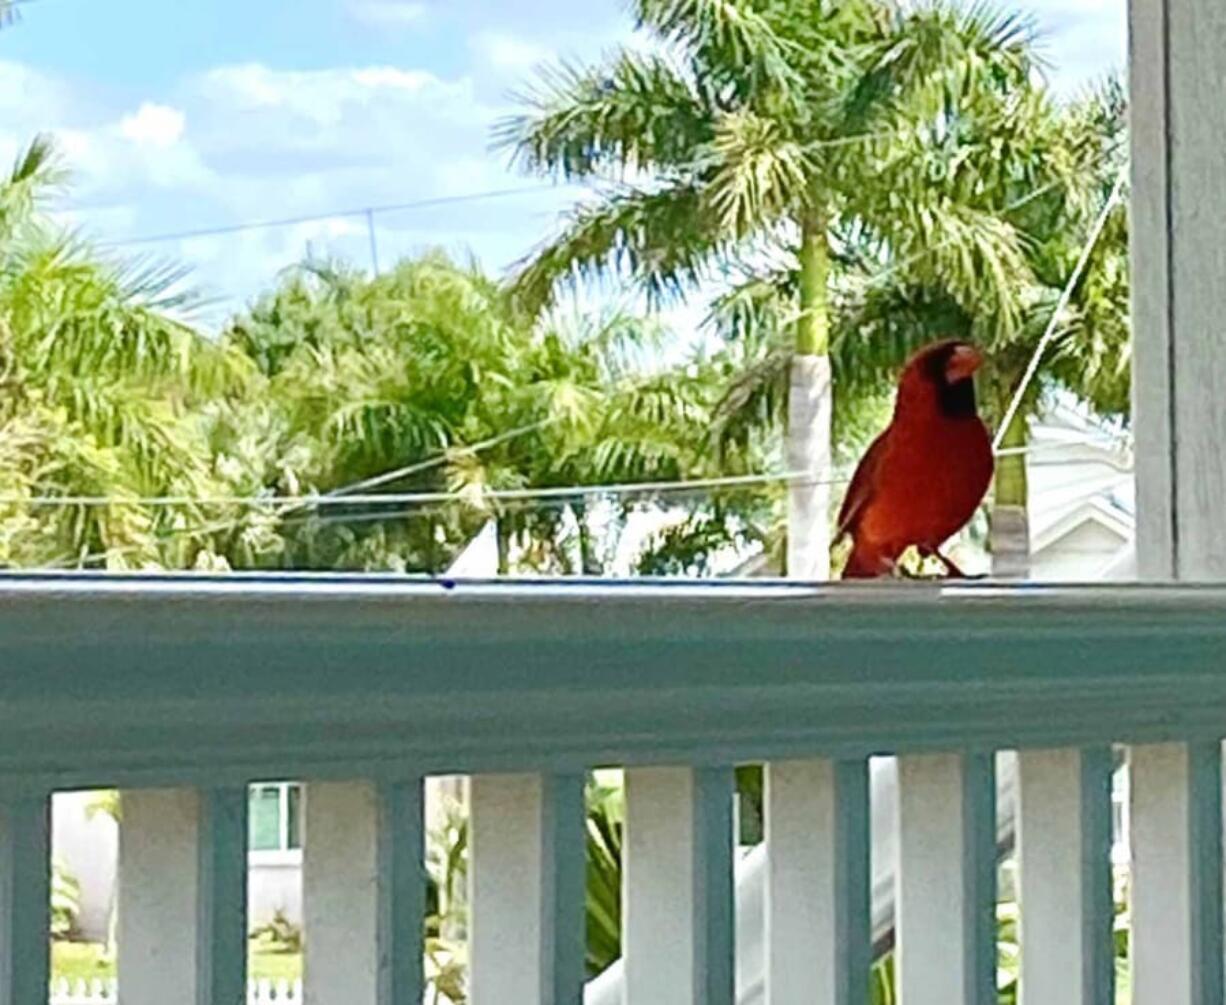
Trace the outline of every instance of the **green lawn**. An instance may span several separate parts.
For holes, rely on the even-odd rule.
[[[70,980],[113,977],[115,973],[114,961],[103,959],[101,943],[54,942],[52,946],[52,978],[66,978]],[[249,946],[250,974],[254,978],[282,979],[292,980],[300,978],[302,971],[302,954],[269,951],[267,947],[252,942]]]

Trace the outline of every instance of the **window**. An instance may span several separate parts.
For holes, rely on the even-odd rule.
[[[301,785],[297,783],[264,783],[251,786],[249,790],[249,851],[259,853],[298,852],[302,849]]]

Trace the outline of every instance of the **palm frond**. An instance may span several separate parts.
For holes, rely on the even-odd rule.
[[[920,346],[940,338],[970,336],[974,318],[946,290],[895,283],[887,284],[877,283],[840,292],[831,355],[838,393],[855,397],[876,395],[892,390],[903,363]]]
[[[993,209],[975,207],[915,184],[908,192],[900,183],[899,189],[889,195],[883,208],[869,207],[877,233],[892,250],[894,265],[889,267],[890,280],[945,288],[995,332],[1009,333],[1018,327],[1021,310],[1020,290],[1034,279],[1025,251],[1025,235],[1020,234]]]
[[[756,350],[766,344],[782,344],[788,337],[787,332],[798,316],[797,297],[798,273],[794,266],[760,271],[737,283],[721,293],[713,300],[703,323],[731,347],[738,347],[750,359]]]
[[[1037,21],[1032,15],[999,5],[993,0],[977,0],[969,5],[947,0],[924,0],[902,16],[899,43],[887,57],[901,83],[913,83],[935,79],[964,92],[974,87],[986,85],[1003,91],[1024,82],[1035,68],[1036,55]]]
[[[811,155],[804,146],[785,134],[779,123],[759,116],[746,109],[720,116],[711,146],[714,155],[709,197],[722,229],[740,240],[775,223],[807,202],[814,166]]]
[[[876,120],[896,116],[899,106],[926,99],[932,112],[939,112],[966,98],[977,98],[989,92],[1003,93],[1025,85],[1035,65],[1036,23],[1033,18],[983,0],[966,5],[947,0],[924,0],[914,6],[897,8],[881,22],[879,37],[867,45],[863,71],[847,94],[843,111],[844,129],[866,128]]]
[[[787,39],[775,31],[766,17],[749,0],[633,0],[632,8],[638,27],[649,29],[668,42],[681,48],[706,75],[719,76],[720,83],[743,93],[769,81],[777,87],[799,83],[791,59],[793,47]]]
[[[553,303],[558,288],[570,282],[599,280],[609,274],[635,282],[657,303],[683,294],[698,285],[709,262],[729,245],[700,185],[683,181],[653,190],[631,189],[618,192],[593,205],[581,206],[573,212],[561,235],[536,252],[520,269],[513,283],[513,297],[533,315]]]
[[[540,70],[534,83],[514,96],[528,111],[501,120],[494,126],[493,146],[510,150],[513,161],[528,171],[574,180],[601,173],[630,174],[640,171],[685,164],[693,159],[695,148],[710,140],[712,111],[701,88],[667,58],[623,49],[602,65],[584,68],[567,62]]]
[[[18,155],[7,177],[0,179],[0,240],[10,239],[17,228],[31,222],[32,215],[42,201],[55,192],[66,178],[54,141],[48,134],[39,134]]]
[[[5,184],[12,185],[62,178],[57,149],[53,138],[48,134],[38,134],[17,157]]]
[[[790,372],[794,354],[791,349],[780,346],[767,348],[757,359],[743,366],[732,378],[714,409],[709,439],[722,459],[734,449],[747,450],[754,437],[760,437],[764,430],[783,430]]]

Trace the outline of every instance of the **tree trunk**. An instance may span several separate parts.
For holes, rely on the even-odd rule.
[[[509,575],[510,567],[510,556],[511,530],[508,520],[504,517],[496,520],[495,529],[497,556],[497,576],[502,577]]]
[[[603,575],[603,566],[596,552],[596,543],[593,539],[591,529],[588,525],[588,512],[586,504],[578,504],[573,509],[578,529],[578,542],[580,561],[580,573],[586,577],[599,577]]]
[[[829,259],[825,227],[817,215],[804,221],[800,251],[800,316],[797,323],[796,354],[792,362],[789,387],[786,456],[788,471],[804,473],[789,486],[786,573],[792,579],[823,580],[830,578],[830,509],[832,385],[829,357],[828,277]]]
[[[1030,571],[1030,545],[1028,515],[1028,487],[1025,454],[1008,454],[997,459],[994,499],[990,519],[991,576],[1002,579],[1026,579]],[[1020,410],[1007,431],[1001,446],[1006,450],[1026,448],[1029,436],[1028,419]]]

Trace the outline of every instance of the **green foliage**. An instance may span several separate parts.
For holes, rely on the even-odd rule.
[[[591,780],[587,788],[587,842],[586,901],[587,966],[588,976],[596,976],[621,957],[621,888],[625,819],[624,791],[619,787],[603,786]]]
[[[200,509],[186,505],[180,513],[146,511],[128,500],[145,495],[208,496],[216,487],[199,412],[207,405],[241,392],[248,375],[244,362],[198,334],[188,323],[195,300],[184,288],[182,271],[152,263],[111,261],[78,239],[49,230],[38,214],[40,205],[62,180],[52,146],[41,137],[20,157],[8,179],[0,183],[0,498],[0,566],[72,565],[97,552],[109,567],[138,567],[161,562],[157,540],[174,517],[201,519]],[[114,501],[107,505],[39,505],[37,497],[104,496]]]
[[[108,816],[118,824],[122,821],[121,799],[119,790],[100,790],[94,793],[85,807],[86,820],[91,820],[100,814]]]
[[[50,913],[51,935],[53,939],[68,939],[76,933],[81,904],[81,892],[79,882],[63,861],[56,857],[52,861],[50,903]]]
[[[339,266],[308,264],[231,325],[224,343],[254,361],[264,375],[259,393],[215,426],[215,450],[248,480],[234,489],[245,494],[326,491],[376,477],[378,488],[400,492],[460,493],[461,503],[403,513],[370,502],[277,521],[274,514],[249,514],[249,534],[215,547],[232,564],[301,568],[386,568],[440,572],[487,520],[497,520],[504,566],[556,572],[602,572],[588,515],[595,498],[548,506],[491,500],[485,491],[680,478],[713,472],[703,445],[719,378],[713,364],[696,357],[671,366],[658,362],[668,336],[651,322],[613,311],[579,319],[557,315],[534,322],[520,314],[505,290],[475,269],[431,252],[373,280]],[[741,467],[759,463],[760,457],[745,455]],[[381,477],[390,470],[404,471],[393,480]],[[259,542],[241,553],[233,545]]]
[[[487,491],[711,475],[720,471],[705,443],[722,371],[716,361],[677,351],[657,324],[618,312],[532,320],[521,313],[505,288],[472,266],[429,252],[373,279],[340,263],[307,262],[230,323],[219,339],[204,339],[189,324],[195,301],[180,271],[154,264],[107,260],[81,241],[46,228],[37,207],[59,181],[52,148],[39,140],[0,187],[5,239],[0,246],[0,565],[127,568],[262,569],[353,569],[441,573],[487,521],[497,521],[504,570],[604,573],[613,543],[606,538],[633,503],[588,497],[547,505],[498,502]],[[369,501],[345,505],[244,505],[224,499],[329,493],[357,483],[371,492],[458,494],[460,499],[409,507]],[[765,456],[750,447],[739,452],[731,471],[760,470]],[[616,518],[602,532],[593,522],[592,511],[612,504]],[[148,496],[174,497],[173,504],[145,505]]]
[[[271,954],[301,954],[303,945],[302,927],[290,921],[283,910],[278,909],[270,920],[264,924],[253,928],[248,938],[261,952]]]
[[[833,355],[836,439],[846,460],[849,429],[862,435],[865,415],[877,415],[902,362],[919,344],[952,334],[975,339],[990,349],[982,396],[989,421],[1004,413],[1123,160],[1124,90],[1112,79],[1073,102],[1057,103],[1041,82],[1031,21],[987,3],[869,1],[827,5],[798,0],[645,0],[635,6],[641,28],[659,44],[650,58],[625,49],[592,66],[546,70],[522,95],[522,111],[501,123],[494,138],[527,171],[570,179],[616,180],[601,199],[585,200],[523,266],[516,279],[517,301],[530,310],[544,309],[568,286],[612,276],[636,285],[653,300],[691,295],[709,280],[723,282],[707,323],[729,343],[730,377],[714,418],[712,444],[727,450],[776,433],[785,423],[789,368],[794,352]],[[1123,414],[1129,397],[1127,222],[1122,210],[1113,216],[1023,410],[1023,426],[1050,382],[1072,388],[1105,413]],[[700,569],[704,537],[720,530],[696,513],[684,551],[665,538],[653,570]]]
[[[1011,120],[1004,111],[1034,71],[1029,22],[983,4],[968,8],[939,0],[906,6],[885,0],[860,0],[831,7],[800,0],[660,0],[635,4],[641,28],[661,44],[662,56],[620,50],[595,66],[549,68],[521,95],[523,111],[499,124],[494,137],[525,170],[566,178],[635,178],[578,208],[560,232],[525,265],[517,284],[523,303],[533,310],[551,303],[560,285],[610,272],[632,280],[657,297],[689,291],[704,277],[772,257],[795,269],[807,255],[823,255],[857,231],[887,254],[905,256],[923,247],[925,274],[953,283],[966,301],[990,302],[1012,320],[1021,314],[1013,278],[1026,271],[1022,236],[1013,222],[985,208],[969,178],[995,170],[1000,149],[964,140],[969,122],[995,139]],[[825,313],[825,290],[816,289],[792,323]],[[955,157],[961,169],[955,185],[939,169]]]

